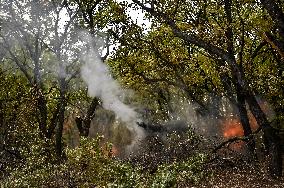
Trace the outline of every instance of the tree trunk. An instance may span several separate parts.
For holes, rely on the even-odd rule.
[[[36,94],[38,94],[38,98],[37,102],[40,115],[39,120],[39,125],[40,123],[39,127],[41,131],[41,132],[45,137],[47,134],[47,110],[46,101],[44,97],[40,92],[43,92],[39,89],[38,93]]]
[[[58,125],[56,133],[56,153],[59,158],[62,156],[62,139],[64,123],[64,117],[65,107],[66,105],[64,101],[61,106],[60,111],[58,117]]]
[[[56,153],[59,158],[62,156],[62,149],[63,151],[62,142],[62,138],[64,125],[65,115],[65,110],[67,103],[65,97],[65,90],[64,88],[61,94],[60,105],[59,112],[57,117],[58,122],[55,137],[55,141]]]
[[[247,111],[245,101],[245,97],[238,87],[236,90],[237,92],[237,107],[238,107],[241,124],[244,132],[244,136],[247,137],[249,137],[252,133],[252,131],[250,125]],[[253,137],[252,137],[248,139],[247,143],[249,151],[250,151],[252,155],[253,153],[253,157],[255,157],[255,141]]]
[[[241,61],[239,66],[238,64],[237,64],[235,59],[234,44],[234,36],[232,28],[232,21],[233,23],[232,14],[232,0],[225,0],[224,3],[224,7],[228,26],[225,32],[225,35],[227,39],[227,50],[228,54],[233,61],[232,66],[231,64],[232,78],[233,82],[235,86],[237,97],[237,105],[239,112],[241,124],[243,128],[244,134],[244,136],[249,136],[253,133],[252,132],[249,121],[245,104],[245,95],[242,91],[242,87],[239,81],[244,80],[244,76],[241,64],[243,63]],[[248,147],[252,154],[254,154],[255,144],[254,140],[255,139],[251,138],[247,141]]]
[[[281,7],[278,6],[277,2],[274,1],[276,0],[260,0],[260,1],[263,6],[267,11],[270,16],[276,24],[277,25],[279,34],[281,35],[283,40],[284,40],[284,14],[281,8]]]
[[[282,176],[282,156],[281,145],[281,141],[276,129],[273,128],[270,124],[265,114],[261,109],[256,99],[252,94],[248,93],[247,98],[246,100],[252,113],[257,121],[258,124],[262,129],[264,133],[264,139],[268,141],[266,147],[269,152],[270,156],[270,163],[269,170],[272,175],[280,177]]]
[[[266,41],[275,49],[282,58],[283,60],[284,58],[284,14],[280,5],[274,0],[260,0],[260,1],[264,8],[265,8],[275,24],[277,28],[277,30],[273,32],[275,33],[268,32],[264,32],[264,36]]]
[[[56,148],[56,153],[58,158],[60,159],[62,156],[62,139],[64,123],[65,113],[65,109],[67,104],[66,99],[67,84],[65,79],[66,78],[62,77],[60,79],[59,77],[60,91],[60,102],[59,100],[60,105],[58,117],[58,125],[56,133],[56,144],[55,142]]]
[[[89,135],[89,131],[91,124],[91,122],[95,115],[95,113],[97,109],[100,104],[98,98],[93,98],[93,99],[85,117],[85,118],[80,117],[76,117],[76,119],[75,119],[77,127],[79,131],[81,137],[82,136],[87,137]]]

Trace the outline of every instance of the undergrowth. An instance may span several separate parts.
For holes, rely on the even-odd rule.
[[[102,148],[101,138],[99,135],[96,139],[86,138],[81,138],[79,146],[73,149],[69,148],[65,148],[65,158],[59,162],[55,154],[52,154],[52,149],[48,152],[43,152],[43,143],[37,143],[31,147],[29,153],[22,153],[25,157],[25,161],[9,171],[9,175],[4,178],[0,187],[177,187],[182,185],[197,184],[205,175],[202,169],[202,165],[206,159],[206,155],[199,153],[195,153],[182,160],[173,160],[157,164],[155,170],[148,170],[143,168],[141,164],[131,162],[131,160],[121,160],[111,157],[111,144],[107,144],[103,146],[107,148],[107,152]]]

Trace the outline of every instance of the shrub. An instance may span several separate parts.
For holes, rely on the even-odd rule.
[[[159,166],[157,172],[154,173],[150,183],[151,187],[160,187],[158,188],[166,187],[170,187],[183,186],[195,184],[199,182],[204,176],[205,174],[202,168],[202,165],[206,158],[206,156],[202,154],[198,154],[200,155],[193,156],[188,159],[188,160],[180,162],[174,162],[170,164],[164,164]]]
[[[202,154],[194,154],[187,159],[182,161],[174,161],[170,163],[159,164],[155,172],[146,171],[138,165],[134,165],[128,161],[124,161],[113,158],[110,154],[112,146],[109,144],[102,145],[101,138],[99,136],[94,139],[88,138],[81,138],[79,146],[73,149],[67,148],[65,151],[66,158],[60,163],[56,162],[55,155],[49,155],[40,148],[44,143],[38,143],[31,147],[31,152],[28,157],[25,153],[26,159],[25,163],[17,168],[5,179],[1,185],[3,187],[175,187],[179,185],[185,185],[198,182],[204,175],[202,169],[202,165],[206,157]],[[103,147],[107,147],[106,151]]]

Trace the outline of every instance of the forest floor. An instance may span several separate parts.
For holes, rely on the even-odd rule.
[[[269,156],[266,155],[262,149],[257,150],[257,160],[252,160],[252,156],[248,154],[246,148],[241,148],[236,151],[227,147],[223,147],[225,148],[220,149],[215,153],[210,152],[202,170],[206,176],[202,178],[201,182],[196,185],[192,182],[180,182],[174,187],[187,188],[185,187],[194,188],[284,188],[284,176],[280,178],[272,178],[268,171],[268,166]],[[150,140],[148,145],[147,143],[145,147],[149,145],[154,147],[148,151],[151,155],[144,155],[148,152],[142,152],[141,156],[139,154],[137,159],[138,163],[142,161],[143,166],[147,165],[149,167],[157,165],[160,161],[156,159],[163,159],[164,153],[156,152],[152,151],[155,146],[159,145],[156,140]],[[199,148],[192,148],[193,151],[211,151],[213,150],[211,146],[207,143],[201,143]],[[184,150],[184,148],[190,148],[190,143],[180,149],[186,154],[188,151],[188,155],[192,155],[191,150]],[[173,144],[176,153],[179,153],[179,144]],[[283,176],[284,174],[284,154],[283,156]],[[177,155],[178,158],[182,160],[182,155]],[[147,157],[147,156],[155,156],[154,158]],[[142,156],[146,158],[141,157]]]
[[[267,169],[267,165],[265,162],[261,162],[257,165],[253,164],[246,164],[246,163],[234,165],[230,164],[231,163],[225,164],[221,164],[214,166],[210,166],[210,171],[212,171],[212,176],[207,178],[203,181],[202,181],[200,185],[196,186],[196,188],[202,187],[218,188],[284,188],[284,177],[278,178],[273,178],[268,175]],[[284,166],[284,158],[283,160],[283,168]]]

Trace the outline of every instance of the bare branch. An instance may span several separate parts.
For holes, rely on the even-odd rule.
[[[231,138],[224,142],[223,142],[216,147],[214,148],[212,152],[215,153],[220,149],[225,146],[234,142],[239,141],[247,141],[252,140],[250,139],[254,136],[252,135],[256,135],[261,129],[262,128],[258,128],[255,132],[248,136],[244,137],[235,137]]]
[[[9,44],[5,38],[1,35],[2,38],[5,44],[4,47],[9,53],[11,57],[16,64],[20,69],[28,80],[31,86],[32,84],[33,86],[33,80],[31,76],[28,72],[28,71],[25,66],[21,63],[17,57],[11,50],[11,48]]]

